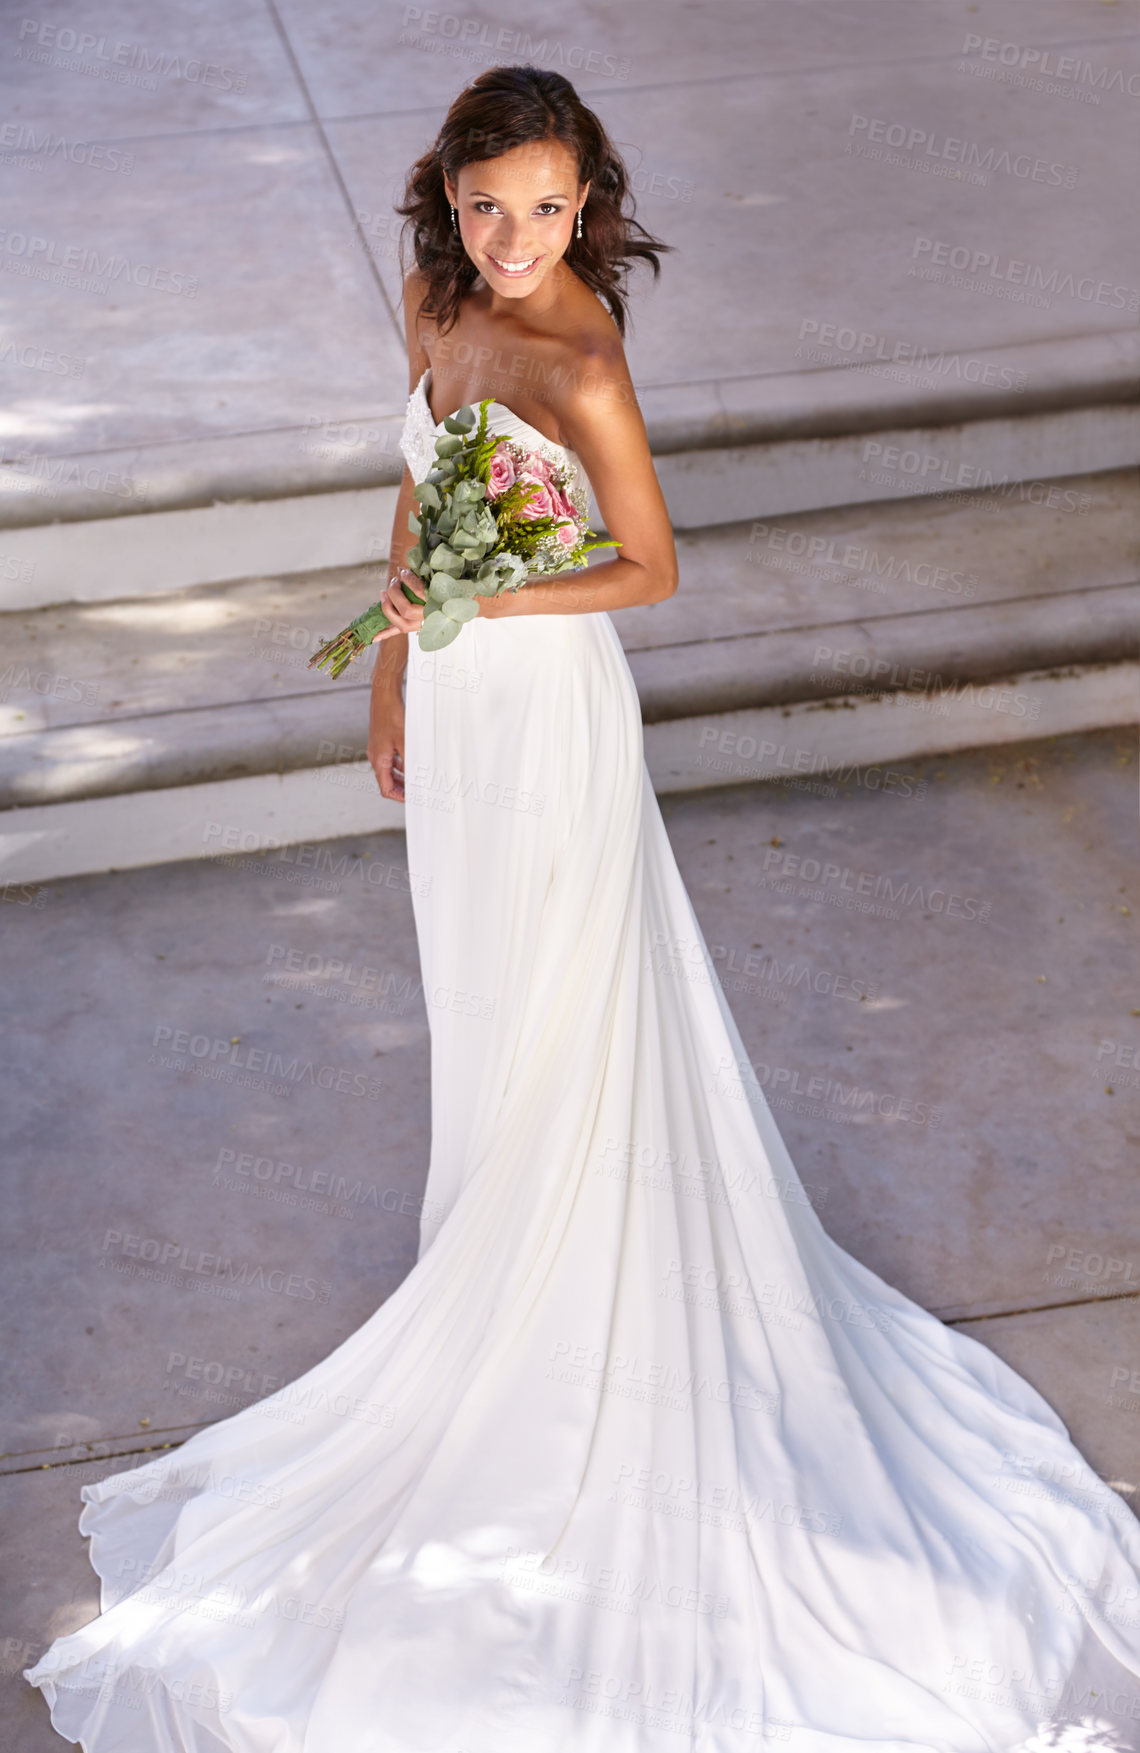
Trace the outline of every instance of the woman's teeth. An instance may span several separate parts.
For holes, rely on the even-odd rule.
[[[509,275],[523,275],[529,272],[535,265],[539,258],[534,258],[520,262],[510,262],[501,260],[492,256],[491,259],[502,273]]]

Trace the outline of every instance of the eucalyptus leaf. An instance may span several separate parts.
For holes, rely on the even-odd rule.
[[[466,435],[476,423],[476,417],[470,405],[466,405],[453,415],[445,417],[443,424],[448,433]]]
[[[460,633],[462,623],[455,621],[441,611],[435,611],[426,616],[418,636],[420,650],[433,651],[441,649],[450,643]]]
[[[460,435],[439,437],[435,442],[435,448],[437,456],[442,459],[449,459],[453,457],[462,449],[464,441]]]
[[[441,508],[442,501],[437,487],[429,480],[425,481],[415,485],[413,491],[422,508],[437,511]]]
[[[513,554],[507,553],[499,557],[505,564],[503,568],[503,577],[506,588],[515,588],[524,581],[530,569],[528,562]]]
[[[440,543],[432,552],[430,559],[432,572],[441,571],[457,577],[464,569],[464,558],[444,543]]]
[[[440,605],[453,598],[467,594],[463,589],[464,581],[443,572],[438,572],[433,575],[429,593],[432,600]]]
[[[469,598],[457,597],[446,602],[443,607],[442,613],[455,622],[462,624],[476,617],[479,611],[476,603]]]

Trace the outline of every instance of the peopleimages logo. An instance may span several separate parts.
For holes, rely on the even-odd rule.
[[[924,798],[928,787],[927,780],[880,767],[860,767],[842,760],[834,761],[824,753],[810,748],[798,748],[733,730],[723,730],[714,725],[705,725],[700,731],[699,746],[703,751],[712,743],[720,754],[735,756],[738,760],[765,767],[765,776],[779,777],[784,774],[809,774],[859,785],[862,789],[886,792],[905,797]]]
[[[796,1068],[749,1061],[722,1054],[713,1082],[708,1087],[713,1094],[753,1101],[756,1087],[767,1092],[772,1107],[788,1107],[791,1101],[800,1100],[809,1106],[804,1110],[822,1118],[829,1108],[837,1118],[870,1116],[932,1127],[941,1125],[941,1108],[922,1101],[841,1081],[821,1073],[802,1073]]]
[[[933,351],[923,344],[833,321],[804,317],[800,323],[798,341],[818,343],[807,355],[819,363],[854,362],[860,366],[872,363],[909,365],[931,379],[930,388],[940,379],[950,378],[987,387],[1006,388],[1018,393],[1026,389],[1027,379],[1025,372],[989,359],[943,348]]]
[[[915,168],[949,165],[977,173],[983,183],[993,171],[1051,186],[1073,189],[1076,185],[1079,173],[1075,167],[1038,158],[1028,153],[1015,153],[958,137],[943,135],[925,128],[855,113],[850,120],[847,153],[859,149],[864,141],[893,149],[905,155],[901,158],[875,151],[867,156],[883,157],[885,162],[901,162]]]
[[[87,276],[95,282],[108,285],[120,280],[147,289],[196,297],[199,279],[180,270],[138,261],[114,254],[101,254],[96,248],[75,244],[62,244],[53,239],[16,230],[0,230],[0,251],[7,260],[4,267],[9,271],[18,266],[43,276],[50,269]]]
[[[86,366],[84,359],[41,346],[25,345],[9,340],[0,344],[0,364],[14,364],[29,369],[41,370],[53,375],[78,376],[84,373]]]
[[[244,92],[247,86],[247,75],[220,64],[175,52],[149,48],[142,44],[111,40],[104,36],[66,26],[25,18],[20,21],[18,58],[43,61],[84,71],[99,72],[110,78],[122,70],[166,77],[174,77],[220,90]],[[69,63],[59,58],[73,55],[81,58],[78,62]],[[149,79],[147,89],[156,89],[154,79]]]
[[[38,133],[31,123],[8,122],[0,125],[0,147],[6,151],[32,155],[37,164],[47,159],[63,157],[75,163],[122,174],[128,174],[134,166],[134,155],[116,147],[54,134],[49,129]]]
[[[1112,92],[1140,96],[1140,72],[1125,73],[1123,69],[1095,64],[1078,57],[1032,46],[966,33],[962,54],[976,56],[980,61],[1034,75],[1033,85],[1040,90],[1046,80],[1058,82],[1059,86],[1093,87],[1096,92]]]
[[[937,883],[929,884],[890,874],[865,871],[778,848],[765,851],[761,873],[753,879],[759,886],[770,886],[773,881],[799,881],[811,886],[820,885],[819,895],[829,886],[854,896],[885,900],[892,905],[914,906],[920,911],[955,918],[990,922],[992,906],[991,902],[946,888]]]
[[[267,1048],[245,1047],[239,1037],[216,1038],[162,1024],[155,1026],[151,1048],[169,1047],[170,1052],[161,1058],[153,1051],[149,1061],[162,1069],[185,1070],[193,1061],[209,1067],[212,1075],[221,1076],[234,1070],[295,1086],[307,1083],[341,1094],[356,1094],[377,1101],[382,1093],[380,1083],[363,1073],[302,1060],[296,1055],[287,1059],[280,1053]]]
[[[549,67],[579,75],[590,74],[628,81],[631,67],[630,59],[578,44],[567,44],[557,38],[535,37],[512,26],[489,25],[473,17],[407,4],[402,11],[401,44],[483,63],[490,59]],[[485,157],[499,156],[498,152],[487,151]]]
[[[977,575],[905,556],[883,555],[863,543],[810,534],[803,530],[756,521],[751,526],[747,559],[780,569],[779,560],[784,553],[805,559],[809,567],[830,568],[841,574],[846,571],[894,583],[899,582],[950,595],[975,596],[980,581]]]
[[[108,1229],[105,1233],[98,1262],[99,1269],[116,1268],[124,1261],[137,1262],[153,1269],[153,1275],[175,1284],[195,1288],[195,1280],[218,1281],[232,1289],[257,1289],[300,1300],[326,1304],[330,1299],[332,1286],[315,1278],[277,1268],[267,1269],[259,1263],[233,1259],[218,1253],[186,1246],[178,1242],[137,1235],[118,1229]],[[127,1276],[151,1276],[143,1272],[132,1273],[128,1267]]]
[[[1099,280],[1091,275],[1078,276],[1026,260],[1004,255],[1000,251],[972,248],[926,237],[917,237],[912,245],[912,261],[926,263],[937,268],[948,268],[971,279],[994,281],[1054,296],[1066,296],[1112,308],[1134,312],[1140,309],[1140,289]]]

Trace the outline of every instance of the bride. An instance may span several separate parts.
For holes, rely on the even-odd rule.
[[[677,980],[668,957],[706,950],[645,769],[636,689],[607,611],[668,598],[678,581],[672,538],[622,348],[627,264],[662,249],[632,218],[624,171],[598,120],[560,74],[513,66],[486,72],[458,97],[407,185],[417,267],[404,284],[411,387],[384,633],[377,655],[369,753],[385,796],[405,799],[409,864],[432,879],[414,903],[432,1045],[432,1145],[419,1261],[400,1287],[357,1333],[295,1383],[144,1466],[85,1488],[81,1525],[102,1583],[102,1613],[29,1669],[62,1735],[100,1753],[734,1753],[784,1743],[791,1753],[999,1753],[1140,1747],[1140,1523],[1083,1459],[1043,1398],[983,1345],[943,1324],[857,1262],[824,1233],[781,1140],[718,983]],[[402,592],[413,484],[428,473],[445,416],[490,396],[492,428],[589,480],[619,557],[480,604],[453,650],[425,655],[412,640],[422,612]]]

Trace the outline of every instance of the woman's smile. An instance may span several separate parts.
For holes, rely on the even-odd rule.
[[[500,272],[509,277],[516,278],[525,277],[530,274],[541,259],[541,255],[516,261],[500,258],[487,251],[488,258]]]

